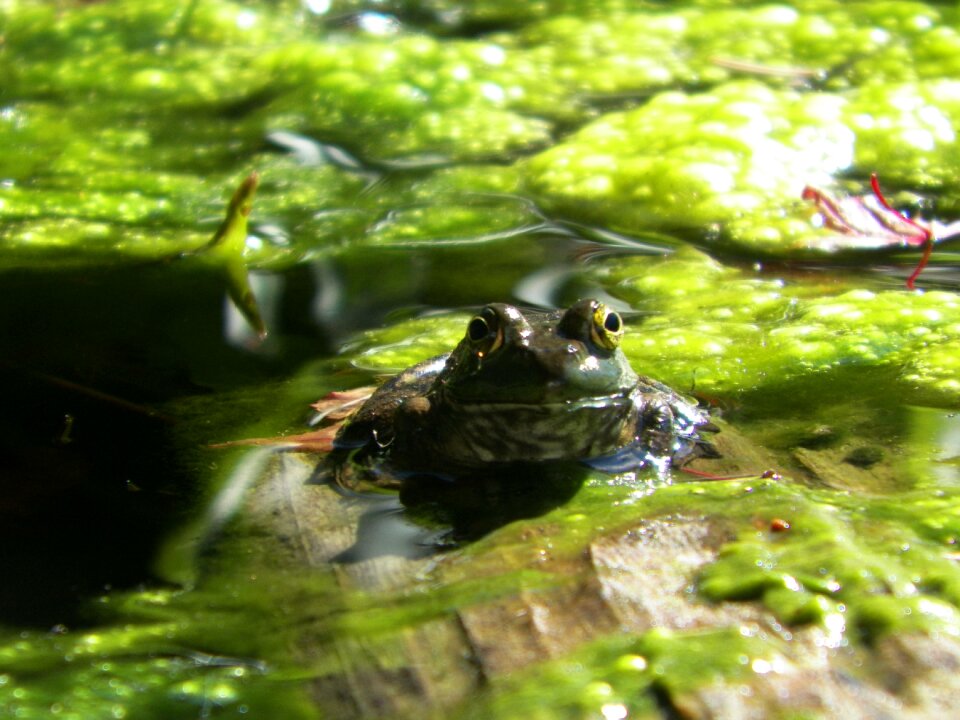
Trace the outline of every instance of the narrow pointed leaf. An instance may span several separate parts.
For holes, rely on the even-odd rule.
[[[259,174],[253,171],[239,186],[230,200],[225,219],[205,249],[205,254],[222,262],[226,273],[228,295],[235,306],[261,339],[266,338],[267,330],[249,280],[249,275],[243,255],[246,244],[248,224],[248,217],[252,209],[253,199],[259,183]]]

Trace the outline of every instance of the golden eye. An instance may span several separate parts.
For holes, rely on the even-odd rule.
[[[482,312],[471,319],[467,326],[466,338],[473,345],[481,356],[495,352],[503,343],[503,327],[495,311],[490,308],[485,308]]]
[[[601,347],[612,350],[618,347],[624,332],[623,322],[619,314],[609,309],[601,303],[597,303],[593,316],[593,322],[591,328],[591,338],[594,343]]]

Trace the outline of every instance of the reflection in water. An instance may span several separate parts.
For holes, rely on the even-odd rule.
[[[408,518],[400,501],[396,496],[378,496],[363,497],[362,502],[368,507],[358,519],[356,540],[354,544],[331,559],[335,563],[355,563],[379,557],[390,556],[411,559],[426,557],[435,553],[442,545],[442,533],[417,524]]]
[[[224,302],[224,336],[226,344],[240,350],[262,354],[275,355],[278,351],[276,343],[260,337],[233,302],[225,295]],[[276,326],[285,280],[282,275],[249,272],[248,279],[261,315],[268,332]]]
[[[432,475],[419,474],[406,477],[400,482],[399,496],[376,494],[357,494],[357,498],[368,506],[358,523],[356,543],[334,558],[333,562],[352,563],[386,555],[413,559],[427,556],[479,538],[515,520],[540,516],[568,502],[582,486],[589,472],[582,464],[570,462],[522,463],[493,467],[482,474],[454,479]]]
[[[910,411],[911,449],[911,461],[922,466],[914,468],[913,477],[925,478],[936,487],[960,487],[960,413],[931,408],[913,407]]]

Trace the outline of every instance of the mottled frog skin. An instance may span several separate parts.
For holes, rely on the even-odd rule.
[[[660,383],[635,373],[619,346],[624,330],[620,316],[596,300],[588,299],[556,312],[525,311],[507,304],[489,304],[468,322],[465,337],[451,353],[433,358],[407,370],[377,389],[335,439],[335,461],[359,463],[372,467],[386,460],[395,470],[466,476],[498,463],[580,460],[620,472],[652,464],[662,471],[672,462],[680,462],[710,446],[699,438],[698,429],[708,428],[709,416],[694,403]]]

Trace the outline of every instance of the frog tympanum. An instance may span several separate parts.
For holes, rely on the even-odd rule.
[[[710,454],[710,446],[699,437],[698,430],[711,429],[707,412],[659,382],[636,374],[619,347],[624,330],[621,317],[597,300],[588,299],[556,312],[526,311],[507,304],[488,304],[467,323],[465,337],[452,352],[413,366],[379,388],[340,431],[335,440],[334,463],[376,467],[384,461],[401,472],[461,476],[475,474],[498,464],[538,461],[578,460],[619,471],[652,465],[663,473],[671,462],[680,463],[698,454]]]

